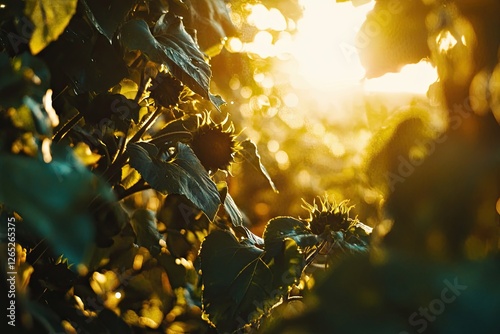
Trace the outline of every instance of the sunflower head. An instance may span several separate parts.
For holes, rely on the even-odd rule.
[[[152,80],[150,89],[150,96],[155,99],[156,102],[162,106],[168,108],[174,106],[179,102],[179,98],[181,93],[183,89],[183,84],[169,73],[165,73],[161,72]]]
[[[350,229],[354,223],[356,225],[357,220],[349,217],[349,213],[352,207],[348,205],[347,199],[339,203],[335,201],[330,201],[326,195],[323,199],[319,197],[320,205],[316,204],[316,201],[310,204],[303,200],[303,208],[309,212],[310,216],[307,220],[309,222],[309,226],[312,232],[316,234],[320,234],[324,232],[328,225],[330,231],[339,231],[341,230],[346,231]]]
[[[197,127],[192,136],[191,146],[194,152],[202,164],[208,172],[213,173],[220,169],[226,171],[230,170],[230,165],[234,160],[235,153],[240,149],[240,145],[236,139],[237,135],[235,133],[234,125],[231,121],[229,124],[227,118],[223,121],[219,123],[215,122],[210,118],[210,113],[201,118]]]

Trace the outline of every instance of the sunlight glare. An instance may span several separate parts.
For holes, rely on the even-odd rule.
[[[430,85],[437,80],[437,71],[428,61],[422,61],[417,64],[410,64],[403,67],[399,73],[388,73],[381,77],[368,80],[365,81],[363,86],[365,91],[376,92],[399,92],[412,93],[425,95]]]
[[[389,73],[379,78],[365,80],[365,71],[360,62],[355,40],[356,35],[363,23],[367,13],[374,7],[374,1],[355,7],[350,2],[342,3],[337,3],[333,0],[324,0],[308,1],[300,1],[304,8],[303,18],[297,23],[298,30],[293,42],[291,53],[298,64],[288,65],[298,67],[292,75],[293,88],[313,90],[320,94],[325,91],[343,94],[358,87],[368,92],[399,92],[421,94],[425,94],[430,84],[437,80],[437,70],[427,62],[423,61],[418,64],[407,65],[398,73]],[[445,42],[452,42],[447,38]]]
[[[291,52],[298,63],[299,75],[311,86],[318,89],[327,90],[343,87],[347,84],[357,84],[365,75],[356,52],[351,52],[354,48],[354,39],[365,18],[367,12],[372,9],[373,3],[355,8],[351,3],[337,3],[333,0],[317,0],[315,1],[302,1],[301,3],[304,7],[303,17],[297,24],[298,31],[295,37],[293,48]]]
[[[439,46],[439,51],[441,52],[445,52],[451,49],[458,43],[456,39],[448,29],[446,32],[440,32],[436,38],[436,42]],[[465,45],[465,36],[462,36],[462,40]]]

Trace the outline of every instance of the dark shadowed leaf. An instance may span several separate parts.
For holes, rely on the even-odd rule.
[[[186,5],[172,8],[177,14],[185,18],[186,27],[196,30],[197,40],[202,50],[206,52],[213,47],[222,44],[224,38],[237,35],[236,29],[233,24],[230,17],[228,8],[225,0],[185,0]]]
[[[251,141],[252,140],[247,139],[241,143],[242,149],[237,152],[257,170],[261,172],[263,176],[267,179],[270,185],[275,192],[279,192],[278,191],[275,185],[263,164],[261,163],[261,159],[259,153],[258,153],[256,144]]]
[[[138,122],[140,106],[135,100],[127,99],[123,94],[112,94],[108,92],[96,95],[86,110],[81,110],[87,123],[97,124],[104,119],[113,119],[112,116],[114,116],[114,119],[128,123],[127,121],[134,120]]]
[[[119,83],[122,79],[128,75],[128,71],[121,57],[115,49],[105,37],[99,36],[93,46],[90,58],[85,59],[85,63],[80,66],[68,66],[68,74],[76,87],[82,92],[94,91],[97,92],[104,92],[113,86]]]
[[[183,230],[201,231],[208,230],[209,226],[208,227],[209,222],[205,215],[203,215],[201,210],[197,207],[183,195],[173,194],[169,194],[165,199],[162,206],[159,209],[157,213],[157,219],[161,221],[166,226],[167,230],[174,230],[179,231]]]
[[[136,243],[140,246],[142,246],[148,249],[152,255],[159,255],[161,248],[159,242],[162,238],[161,234],[158,232],[155,215],[152,211],[145,209],[137,209],[134,213],[130,222],[133,229],[136,235]]]
[[[19,213],[37,234],[47,239],[56,251],[62,253],[72,263],[80,263],[94,238],[94,229],[91,216],[88,207],[92,200],[99,196],[104,200],[109,201],[113,199],[111,191],[93,174],[77,161],[69,147],[52,145],[52,161],[48,164],[41,160],[15,155],[0,155],[0,163],[2,170],[0,177],[0,201]]]
[[[170,254],[163,253],[156,257],[159,263],[165,270],[168,275],[170,283],[173,289],[180,287],[186,287],[186,268],[181,264],[176,263],[176,258]]]
[[[259,248],[263,248],[264,244],[264,240],[260,237],[252,232],[246,227],[243,225],[239,225],[241,226],[232,227],[235,232],[237,236],[247,238],[246,242],[251,245],[258,246]]]
[[[203,311],[221,333],[232,333],[246,324],[258,320],[262,314],[261,311],[268,311],[275,303],[272,293],[272,272],[262,259],[263,251],[256,247],[238,242],[234,236],[228,232],[216,230],[205,239],[201,251],[201,267],[204,286],[203,293]]]
[[[164,194],[178,194],[186,196],[190,201],[198,207],[212,220],[215,216],[221,203],[220,197],[215,184],[210,178],[208,174],[190,148],[186,144],[179,143],[176,155],[173,160],[168,162],[157,158],[158,150],[154,145],[147,143],[133,143],[128,146],[128,150],[130,157],[130,164],[133,168],[137,169],[144,179],[155,189]]]
[[[123,22],[128,13],[132,10],[133,6],[139,1],[136,0],[82,0],[81,3],[87,17],[97,30],[107,38],[111,42],[117,29]],[[109,14],[113,12],[113,16]]]

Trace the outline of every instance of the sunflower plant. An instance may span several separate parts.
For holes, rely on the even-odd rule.
[[[315,219],[309,221],[291,217],[276,217],[270,221],[262,238],[251,232],[230,191],[231,166],[245,163],[257,170],[273,190],[277,190],[262,162],[256,144],[239,132],[221,96],[212,93],[210,61],[227,37],[237,33],[225,1],[129,0],[124,1],[72,0],[61,2],[28,0],[23,2],[5,1],[0,5],[0,166],[0,205],[2,221],[16,223],[15,246],[9,254],[15,254],[16,262],[12,263],[2,254],[4,274],[15,272],[17,317],[14,323],[26,333],[54,333],[211,332],[232,332],[258,325],[265,314],[291,296],[303,279],[303,273],[326,243],[333,243],[334,234],[319,233]],[[338,232],[337,225],[327,223],[330,233]],[[329,212],[337,204],[328,204]]]

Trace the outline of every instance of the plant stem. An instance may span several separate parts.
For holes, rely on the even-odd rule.
[[[157,108],[148,119],[144,121],[142,126],[141,127],[128,142],[134,142],[139,141],[144,133],[151,127],[158,117],[162,114],[162,110],[161,108]]]
[[[162,111],[160,108],[157,108],[147,120],[145,120],[140,128],[129,140],[125,142],[121,151],[121,152],[115,160],[104,174],[105,179],[109,182],[113,177],[117,173],[119,172],[128,159],[126,152],[126,146],[131,142],[136,142],[140,140],[143,135],[152,125],[157,118],[161,115]]]
[[[53,136],[53,140],[54,142],[58,142],[63,139],[66,134],[70,131],[72,127],[78,123],[83,116],[80,112],[74,116],[59,129]]]
[[[142,182],[140,181],[135,184],[129,188],[120,193],[117,194],[118,199],[119,201],[135,193],[146,190],[151,189],[151,186],[144,181]]]

